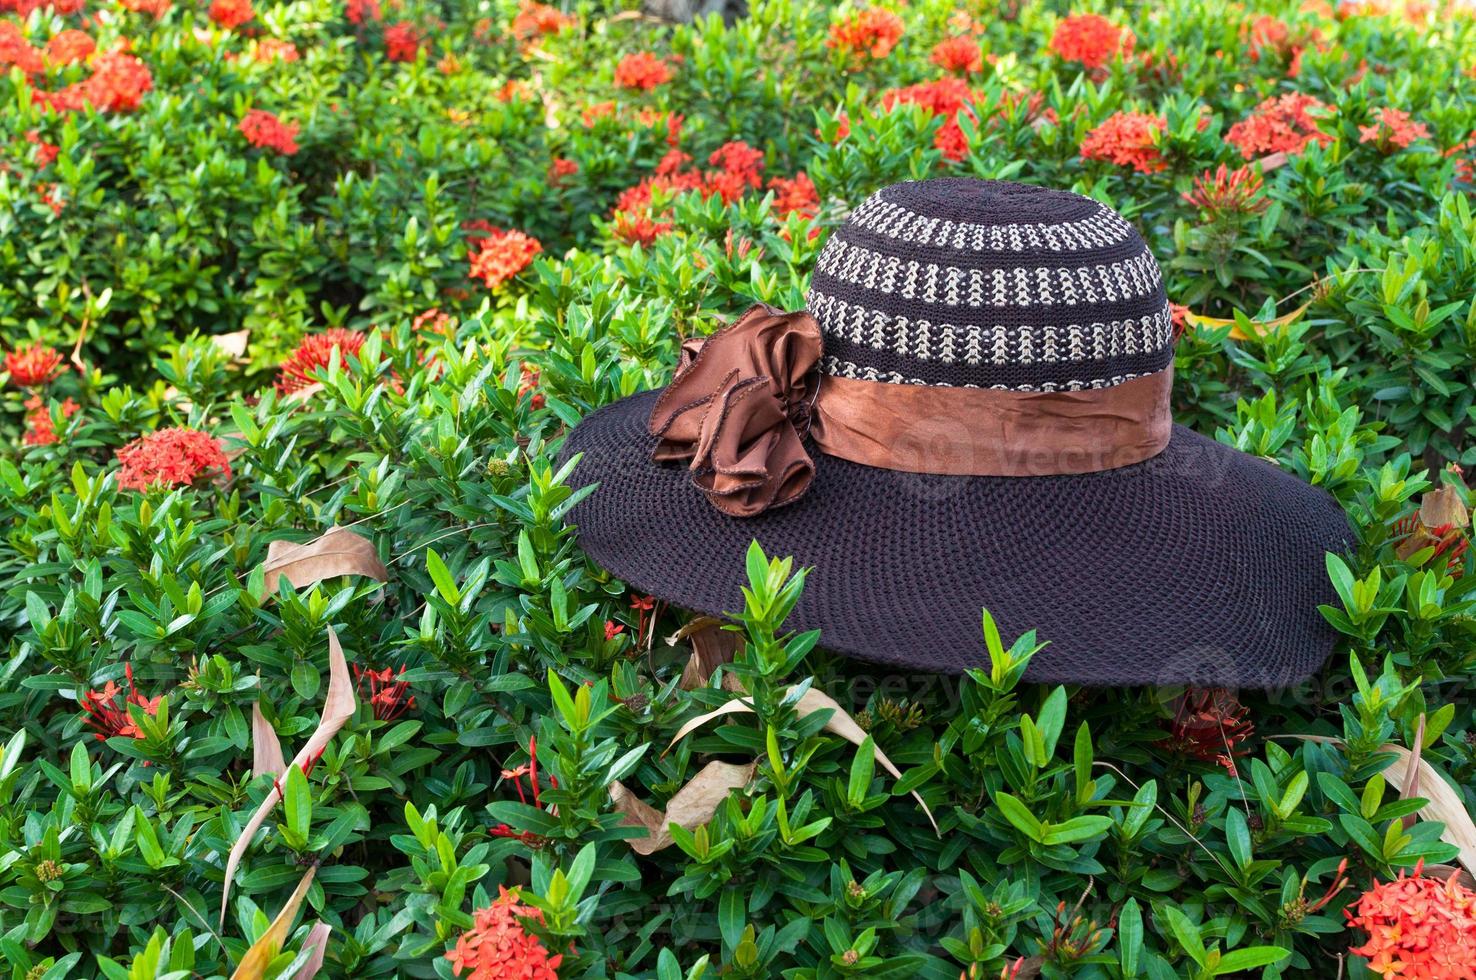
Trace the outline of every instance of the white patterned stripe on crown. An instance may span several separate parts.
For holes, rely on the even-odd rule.
[[[1060,267],[968,269],[903,259],[847,242],[839,232],[830,238],[817,261],[817,270],[844,282],[867,289],[933,304],[974,307],[1019,307],[1114,302],[1153,295],[1163,288],[1157,262],[1146,249],[1132,258],[1113,263],[1073,268]]]
[[[1157,353],[1171,346],[1173,334],[1171,311],[1166,303],[1157,313],[1138,318],[1085,324],[961,326],[909,318],[851,303],[812,289],[807,307],[824,334],[870,348],[918,360],[947,364],[990,365],[1077,363]]]
[[[956,386],[943,383],[930,383],[917,378],[910,378],[897,372],[879,371],[870,367],[862,367],[850,361],[827,355],[820,360],[820,371],[824,375],[885,383],[940,387],[980,388],[985,386],[973,385]],[[1100,378],[1078,379],[1057,383],[1007,385],[999,384],[987,386],[993,390],[1036,392],[1075,391],[1112,387],[1153,372],[1127,373]]]
[[[989,225],[927,217],[886,200],[879,193],[871,196],[849,215],[847,223],[898,241],[963,250],[1005,252],[1029,249],[1063,252],[1107,248],[1124,242],[1134,234],[1131,224],[1109,209],[1102,207],[1090,217],[1076,221],[1058,223],[1028,223]]]

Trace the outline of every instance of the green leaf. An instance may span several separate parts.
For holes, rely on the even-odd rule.
[[[1129,898],[1119,912],[1117,938],[1121,968],[1125,978],[1137,977],[1139,970],[1139,958],[1143,944],[1143,922],[1140,908],[1135,898]]]
[[[1280,947],[1266,946],[1257,946],[1233,950],[1224,954],[1214,969],[1214,975],[1219,976],[1254,969],[1272,964],[1290,955],[1289,951]]]
[[[299,766],[289,764],[283,783],[284,800],[283,805],[288,829],[298,842],[305,843],[308,838],[311,824],[312,806],[311,790],[305,775]]]
[[[1020,800],[1010,794],[1001,792],[994,795],[994,800],[1000,811],[1011,824],[1036,842],[1044,842],[1045,829],[1043,825]]]

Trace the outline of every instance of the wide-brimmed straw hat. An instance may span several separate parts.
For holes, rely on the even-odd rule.
[[[749,542],[813,568],[789,625],[820,630],[823,647],[870,661],[941,673],[988,665],[980,609],[988,608],[1007,638],[1033,628],[1050,644],[1031,661],[1027,679],[1100,685],[1185,683],[1271,689],[1303,680],[1325,662],[1336,636],[1317,608],[1335,598],[1325,570],[1325,552],[1344,550],[1350,529],[1334,499],[1273,465],[1171,423],[1173,326],[1158,265],[1133,226],[1110,208],[1074,193],[1012,183],[948,178],[888,186],[867,199],[829,239],[819,258],[804,312],[755,307],[711,337],[687,342],[671,386],[620,400],[590,415],[567,437],[565,455],[583,454],[573,480],[599,487],[571,513],[581,545],[592,559],[638,589],[685,608],[715,614],[740,610]]]

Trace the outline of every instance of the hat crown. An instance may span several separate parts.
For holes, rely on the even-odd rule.
[[[950,178],[889,185],[867,198],[830,237],[817,262],[806,305],[824,334],[823,374],[901,384],[1051,391],[1109,387],[1166,368],[1172,361],[1173,325],[1159,267],[1135,228],[1115,211],[1081,194],[1011,182]]]

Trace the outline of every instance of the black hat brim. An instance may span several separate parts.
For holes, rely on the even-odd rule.
[[[1346,516],[1331,496],[1265,462],[1176,425],[1167,449],[1148,461],[1101,473],[1018,478],[932,476],[880,469],[817,454],[815,480],[801,500],[750,519],[728,517],[712,507],[680,465],[652,463],[647,421],[655,391],[620,400],[588,416],[568,436],[562,455],[583,454],[570,482],[600,486],[571,512],[580,544],[594,561],[637,589],[689,610],[717,615],[742,609],[746,549],[756,539],[768,554],[814,568],[788,626],[822,631],[821,646],[871,662],[947,674],[988,665],[979,610],[989,608],[1007,642],[1032,627],[1048,645],[1032,661],[1025,677],[1032,681],[1100,686],[1192,684],[1267,689],[1299,684],[1321,668],[1337,638],[1317,606],[1337,602],[1325,568],[1325,552],[1343,552],[1351,538]]]

